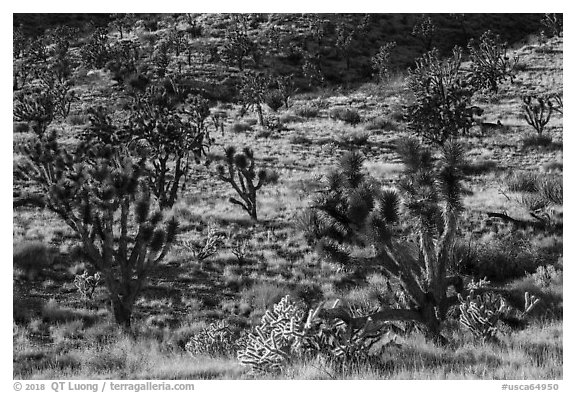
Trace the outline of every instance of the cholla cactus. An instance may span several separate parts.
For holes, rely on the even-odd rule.
[[[245,147],[241,153],[237,153],[234,147],[230,146],[225,149],[226,167],[222,165],[217,165],[217,174],[221,181],[229,182],[242,200],[242,201],[230,197],[229,201],[240,206],[249,213],[250,217],[257,222],[257,203],[256,194],[264,185],[276,182],[277,178],[276,173],[263,169],[256,172],[254,154],[252,149]]]
[[[227,354],[233,352],[236,346],[237,334],[235,334],[228,323],[224,321],[218,321],[220,322],[210,324],[207,328],[202,329],[199,333],[193,335],[185,346],[185,348],[191,355],[195,356],[201,354],[208,354],[212,355],[217,354]]]
[[[289,296],[285,296],[280,302],[275,305],[272,310],[268,310],[261,319],[261,323],[253,332],[249,334],[243,348],[238,351],[238,358],[241,364],[251,367],[253,372],[263,372],[278,371],[282,365],[291,360],[294,355],[302,348],[303,340],[305,336],[303,318],[305,313],[294,302],[290,301]]]
[[[198,246],[190,242],[185,241],[182,244],[187,250],[193,253],[195,259],[200,262],[216,254],[223,241],[224,237],[223,235],[217,233],[216,229],[212,227],[209,227],[207,236],[202,246]]]
[[[460,323],[470,330],[475,336],[481,338],[483,341],[494,340],[498,331],[498,322],[502,316],[510,311],[510,308],[501,296],[497,296],[489,293],[485,293],[480,295],[470,295],[464,298],[459,294],[460,306]]]
[[[101,282],[101,275],[98,271],[93,275],[89,275],[86,270],[82,275],[75,275],[74,283],[80,293],[84,299],[92,299],[95,290]]]
[[[525,316],[533,310],[536,305],[540,302],[540,299],[533,295],[531,295],[527,292],[526,291],[524,296],[525,300],[524,305],[524,310],[521,315],[523,317]]]
[[[245,258],[248,250],[248,242],[245,238],[244,240],[237,240],[232,248],[232,252],[233,254],[237,259],[240,264],[242,264],[245,262]]]

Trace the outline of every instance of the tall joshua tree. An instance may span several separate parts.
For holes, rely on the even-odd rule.
[[[97,142],[97,138],[83,142],[70,154],[70,149],[59,144],[54,134],[50,134],[27,148],[28,161],[18,168],[18,172],[32,181],[39,191],[36,197],[27,199],[38,205],[46,207],[62,218],[79,236],[85,257],[102,276],[111,298],[113,314],[116,322],[126,328],[130,327],[133,307],[153,267],[163,259],[175,237],[177,226],[177,221],[173,218],[164,223],[160,209],[152,213],[155,207],[146,179],[142,177],[144,161],[132,159],[128,151],[112,143]]]
[[[450,307],[458,302],[457,297],[448,295],[448,290],[452,285],[458,293],[463,285],[459,276],[448,276],[447,268],[455,241],[458,217],[461,211],[461,174],[459,169],[464,153],[459,145],[449,142],[443,147],[441,157],[436,161],[430,151],[423,148],[414,140],[410,139],[398,146],[398,151],[406,167],[398,190],[384,189],[362,170],[363,157],[357,152],[347,153],[342,159],[338,168],[327,176],[327,189],[323,191],[313,205],[316,225],[315,230],[319,251],[327,257],[345,263],[352,263],[351,247],[372,249],[372,256],[360,261],[379,267],[388,278],[398,284],[407,301],[399,308],[381,307],[379,311],[362,317],[353,317],[344,306],[323,310],[320,316],[324,318],[340,318],[352,329],[366,328],[368,320],[371,326],[381,326],[384,321],[398,320],[413,321],[425,326],[430,337],[441,341],[441,323]],[[402,215],[404,222],[415,222],[413,229],[418,243],[411,243],[398,237],[398,225]]]

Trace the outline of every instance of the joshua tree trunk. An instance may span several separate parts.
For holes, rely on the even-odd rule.
[[[263,115],[263,113],[262,108],[260,104],[257,104],[256,107],[257,112],[258,116],[258,119],[259,125],[264,126],[265,126]]]
[[[119,295],[112,295],[112,309],[115,321],[118,324],[128,331],[131,327],[131,322],[132,310],[133,304],[128,304],[125,300],[121,299]]]

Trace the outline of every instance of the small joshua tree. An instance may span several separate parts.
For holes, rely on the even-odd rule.
[[[264,185],[272,183],[277,180],[276,174],[265,169],[261,169],[256,172],[254,154],[250,148],[245,147],[241,153],[237,153],[234,147],[230,146],[225,149],[225,155],[226,165],[217,165],[218,179],[230,183],[242,201],[234,198],[228,199],[232,203],[241,206],[250,216],[255,221],[257,221],[257,201],[256,194]]]
[[[522,96],[523,104],[524,118],[528,124],[536,130],[540,137],[546,125],[547,125],[554,110],[554,106],[552,102],[548,97],[542,96],[538,97],[534,96]]]
[[[283,100],[284,105],[287,110],[289,107],[289,99],[293,96],[296,91],[292,73],[291,75],[278,77],[276,80],[278,86],[278,90]]]
[[[554,37],[561,37],[563,33],[563,15],[554,13],[546,13],[544,17],[542,18],[541,23],[545,28],[548,34]]]
[[[471,69],[470,82],[478,89],[487,89],[495,94],[498,90],[498,85],[509,78],[512,83],[514,77],[513,72],[514,66],[518,59],[517,57],[513,63],[507,55],[506,43],[501,41],[500,37],[490,31],[486,31],[481,37],[477,44],[472,38],[468,44],[468,49],[470,53]]]
[[[432,44],[438,29],[429,16],[422,15],[417,21],[413,28],[412,35],[420,39],[424,45],[426,51],[432,50]]]
[[[39,87],[37,87],[25,93],[20,91],[15,94],[15,99],[13,109],[13,116],[16,121],[32,122],[32,129],[39,137],[43,136],[47,128],[56,117],[56,104],[53,95],[48,91]]]
[[[240,71],[243,71],[245,58],[253,54],[257,51],[257,45],[248,36],[247,30],[245,25],[235,18],[236,19],[227,31],[225,42],[222,52],[222,54],[226,62],[230,65],[236,65]]]
[[[444,60],[440,60],[438,51],[435,49],[425,54],[416,61],[416,68],[409,70],[408,85],[415,95],[415,102],[408,107],[406,116],[409,121],[409,127],[430,141],[442,146],[447,140],[471,128],[474,123],[473,116],[479,113],[479,108],[471,105],[471,100],[475,90],[460,71],[462,62],[461,57],[462,53],[460,48],[455,47],[451,58]]]
[[[102,68],[110,60],[111,52],[110,45],[108,42],[108,32],[106,28],[97,28],[90,37],[88,42],[82,46],[81,51],[82,61],[86,66],[94,68]]]
[[[268,87],[270,81],[268,77],[262,74],[250,72],[243,75],[240,91],[240,95],[244,110],[250,109],[254,109],[258,116],[258,124],[262,126],[266,126],[264,119],[262,105],[266,102]]]
[[[377,73],[378,77],[378,83],[383,82],[387,80],[390,76],[390,58],[392,50],[396,47],[396,42],[388,42],[381,46],[377,54],[372,57],[372,64],[374,69]]]
[[[357,152],[347,153],[342,159],[338,168],[327,175],[327,188],[314,202],[312,211],[317,215],[315,235],[318,239],[318,250],[326,257],[344,264],[355,263],[356,259],[351,257],[350,247],[371,248],[374,256],[365,258],[367,263],[379,265],[387,276],[398,282],[402,292],[407,300],[404,308],[393,308],[382,306],[378,312],[359,317],[352,316],[343,306],[323,311],[322,315],[327,318],[340,318],[354,331],[365,327],[369,319],[376,329],[382,322],[395,320],[414,321],[425,326],[430,336],[438,340],[443,340],[440,334],[441,324],[449,308],[458,302],[457,296],[447,294],[448,288],[452,286],[459,292],[462,288],[461,277],[448,275],[448,266],[456,236],[458,218],[462,209],[460,184],[462,177],[460,172],[463,156],[463,149],[455,143],[449,143],[444,146],[441,157],[436,163],[431,153],[414,140],[408,139],[397,148],[405,166],[400,185],[401,192],[384,188],[362,171],[363,157]],[[401,195],[403,196],[406,215],[415,223],[413,229],[418,243],[410,243],[397,238],[397,224],[400,220]]]
[[[162,226],[163,216],[160,210],[152,211],[155,205],[147,183],[143,177],[143,160],[136,161],[127,150],[115,144],[108,144],[95,138],[80,143],[74,151],[59,144],[54,133],[27,148],[28,161],[19,167],[18,171],[40,189],[39,198],[43,205],[63,219],[80,238],[84,255],[96,271],[100,273],[111,298],[113,314],[116,322],[125,328],[130,328],[133,307],[151,271],[165,256],[176,235],[177,223],[173,217]]]

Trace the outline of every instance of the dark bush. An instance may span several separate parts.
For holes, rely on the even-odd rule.
[[[360,115],[358,114],[357,110],[353,109],[345,108],[335,108],[331,110],[329,115],[331,119],[340,120],[346,123],[350,124],[354,126],[360,123],[361,121]]]
[[[317,107],[310,105],[304,105],[306,106],[297,107],[294,111],[297,116],[303,117],[308,119],[317,117],[319,113],[319,109]]]
[[[13,133],[24,133],[29,132],[30,128],[28,123],[26,122],[13,122]]]

